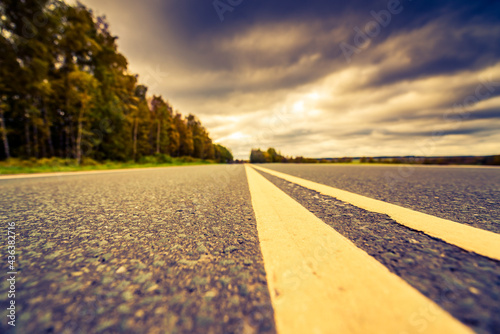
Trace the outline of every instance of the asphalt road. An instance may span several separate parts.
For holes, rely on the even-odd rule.
[[[243,165],[226,166],[177,167],[136,171],[5,180],[0,179],[0,214],[4,236],[9,222],[16,222],[16,328],[18,333],[275,333],[276,328],[246,175]],[[500,263],[468,252],[397,224],[385,215],[372,213],[266,174],[260,173],[322,220],[462,322],[481,334],[500,333]],[[264,165],[269,168],[498,233],[500,229],[500,169],[422,167],[411,169],[411,173],[403,178],[397,167],[370,166]],[[0,332],[15,332],[6,322],[7,289],[7,253],[3,252],[1,296],[2,318]],[[432,321],[432,313],[416,315],[415,331],[423,332],[427,321]]]
[[[422,166],[334,165],[263,164],[263,167],[299,177],[372,198],[384,201],[411,209],[497,233],[500,233],[500,168]]]
[[[260,173],[287,194],[293,198],[327,224],[387,267],[390,271],[399,276],[462,322],[480,333],[500,333],[500,263],[496,261],[466,251],[462,249],[402,226],[386,215],[370,212],[330,197],[302,187],[266,173]],[[425,329],[424,325],[417,325],[415,330]],[[423,312],[422,319],[432,318]]]
[[[214,333],[275,332],[273,316],[244,166],[203,166],[158,169],[101,174],[10,180],[0,180],[2,235],[7,231],[7,222],[15,222],[17,229],[16,329],[21,333],[101,333],[110,332],[145,333]],[[9,270],[2,265],[2,318],[0,333],[9,330],[5,316],[8,284],[4,274]]]

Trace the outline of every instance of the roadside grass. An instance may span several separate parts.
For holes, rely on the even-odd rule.
[[[179,166],[194,165],[217,164],[212,160],[205,160],[189,157],[180,157],[176,158],[164,155],[154,156],[143,157],[136,162],[132,161],[124,162],[110,161],[98,162],[92,159],[87,158],[83,159],[82,164],[78,166],[75,159],[51,158],[33,159],[25,160],[14,158],[9,159],[4,161],[0,161],[0,175],[13,174],[23,174],[42,173],[61,172],[82,171],[103,170],[124,169],[143,168],[160,167]]]

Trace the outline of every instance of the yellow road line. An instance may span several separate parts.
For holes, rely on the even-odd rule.
[[[370,211],[388,215],[398,223],[464,249],[496,260],[500,260],[500,234],[476,228],[405,208],[392,204],[328,186],[258,166],[252,165],[252,167],[304,187],[338,199],[363,209]]]
[[[394,333],[398,334],[411,333],[473,333],[469,328],[459,322],[433,302],[425,297],[399,277],[389,272],[387,268],[342,236],[247,165],[246,168],[247,175],[268,282],[275,315],[276,325],[279,333]]]

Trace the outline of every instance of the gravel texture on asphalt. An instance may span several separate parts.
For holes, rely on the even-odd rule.
[[[8,222],[16,222],[17,271],[16,289],[17,333],[275,333],[274,319],[244,166],[218,166],[183,167],[100,174],[0,181],[2,190],[0,215],[6,232]],[[5,278],[7,267],[3,266],[1,303],[3,312],[0,333],[11,330],[6,321],[7,285]]]
[[[300,164],[264,164],[263,167],[362,195],[411,209],[497,233],[500,233],[500,168],[489,168],[473,167],[467,168],[415,166],[346,165]]]
[[[500,333],[500,262],[489,259],[463,250],[421,233],[399,225],[388,216],[363,210],[354,206],[259,171],[266,178],[360,248],[372,256],[423,294],[434,301],[458,319],[479,333]],[[433,318],[432,309],[421,310],[408,320],[410,324],[415,326],[416,332],[422,332]],[[300,278],[300,268],[296,269],[295,278]]]

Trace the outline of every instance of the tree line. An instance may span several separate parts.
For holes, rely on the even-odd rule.
[[[250,155],[250,163],[351,163],[359,160],[359,163],[372,163],[395,164],[413,164],[436,165],[500,165],[500,155],[484,156],[456,156],[434,157],[417,157],[413,156],[401,157],[369,157],[353,158],[349,157],[337,158],[325,158],[321,159],[305,158],[300,156],[296,157],[292,157],[284,156],[273,148],[269,148],[266,152],[259,149],[252,149]]]
[[[300,156],[296,157],[292,157],[284,156],[273,148],[268,148],[267,152],[260,149],[252,149],[250,155],[250,163],[322,163],[341,162],[345,163],[352,162],[352,158],[340,158],[328,160],[324,159],[307,158]]]
[[[493,155],[491,156],[459,156],[425,157],[417,157],[413,156],[403,157],[360,157],[360,163],[379,163],[402,164],[413,164],[436,165],[500,165],[500,155]]]
[[[184,116],[177,111],[161,95],[148,96],[148,87],[138,83],[138,76],[129,72],[127,58],[117,51],[117,37],[112,35],[105,17],[95,16],[92,11],[79,3],[73,6],[59,0],[0,0],[0,129],[3,148],[0,159],[13,157],[28,158],[58,157],[75,159],[79,165],[84,159],[128,161],[151,155],[187,156],[224,162],[233,161],[232,153],[226,148],[213,143],[207,131],[194,115]]]

